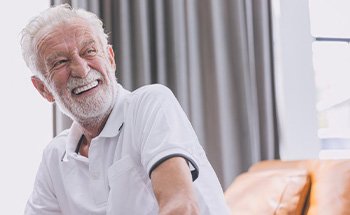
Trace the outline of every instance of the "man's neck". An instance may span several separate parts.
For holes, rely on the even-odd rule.
[[[85,144],[87,144],[89,146],[92,139],[99,135],[103,129],[106,123],[111,112],[111,110],[107,112],[109,113],[102,116],[101,116],[90,118],[86,120],[76,120],[81,127],[83,131],[83,133],[85,137]]]
[[[104,127],[107,120],[109,116],[110,112],[109,113],[109,114],[102,118],[102,117],[95,118],[91,119],[88,121],[78,122],[82,128],[83,130],[83,138],[82,143],[79,149],[80,154],[83,156],[88,157],[89,153],[89,149],[90,145],[92,139],[100,134]]]

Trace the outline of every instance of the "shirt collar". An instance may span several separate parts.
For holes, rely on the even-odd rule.
[[[70,156],[74,154],[75,154],[75,150],[80,139],[83,133],[81,128],[79,124],[75,122],[73,122],[70,128],[69,133],[67,139],[66,148],[62,161],[67,161],[69,155]]]
[[[112,110],[102,131],[97,137],[111,137],[116,136],[119,132],[123,124],[124,118],[124,107],[125,101],[130,92],[122,87],[119,83],[117,89],[117,94],[114,106]],[[66,151],[63,160],[67,160],[67,156],[75,153],[76,148],[80,138],[83,134],[83,130],[77,122],[73,122],[69,132],[66,147]]]
[[[98,136],[99,137],[112,137],[117,135],[124,121],[124,105],[127,97],[130,93],[129,91],[124,89],[121,85],[118,84],[117,95],[117,96],[114,107],[113,108],[102,131],[101,132]]]

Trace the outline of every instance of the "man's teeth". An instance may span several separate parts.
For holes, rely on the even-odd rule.
[[[80,87],[75,88],[73,91],[74,94],[77,95],[83,92],[91,89],[97,86],[98,85],[98,81],[96,81],[98,80],[94,81],[87,85]]]

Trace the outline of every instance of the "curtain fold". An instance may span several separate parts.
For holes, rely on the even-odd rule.
[[[261,160],[278,158],[278,132],[275,105],[271,30],[270,15],[270,0],[264,0],[154,0],[103,0],[97,1],[87,0],[69,1],[74,7],[83,7],[98,14],[103,20],[116,54],[117,72],[118,81],[127,89],[132,90],[145,84],[160,83],[165,85],[172,89],[188,116],[215,170],[224,189],[228,186],[237,175],[248,169],[251,164]]]

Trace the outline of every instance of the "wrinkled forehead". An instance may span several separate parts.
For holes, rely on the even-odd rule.
[[[86,38],[90,40],[93,39],[97,39],[97,34],[94,30],[86,21],[79,19],[73,19],[54,24],[50,26],[47,26],[43,28],[38,32],[34,41],[37,51],[41,51],[40,49],[44,46],[53,42],[59,42],[67,38],[71,39],[75,39],[82,42]]]

